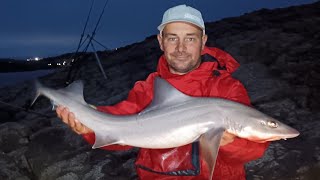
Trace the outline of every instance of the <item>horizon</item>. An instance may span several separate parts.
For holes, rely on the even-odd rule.
[[[0,8],[0,17],[4,17],[0,34],[0,58],[5,58],[22,59],[37,57],[47,57],[58,56],[67,53],[75,52],[79,42],[87,17],[92,1],[78,0],[46,2],[38,0],[22,1],[13,0],[3,2]],[[213,22],[231,17],[236,17],[262,9],[273,9],[313,3],[317,0],[297,0],[293,2],[274,0],[270,0],[267,2],[245,0],[241,2],[237,0],[226,0],[222,2],[215,3],[209,0],[199,1],[191,0],[170,2],[172,1],[153,1],[141,0],[136,2],[128,1],[126,6],[122,6],[124,2],[103,0],[95,0],[92,11],[84,38],[93,31],[99,16],[105,3],[108,2],[96,33],[95,39],[109,49],[113,49],[123,47],[143,40],[148,37],[158,33],[157,27],[161,22],[164,11],[170,7],[180,4],[187,4],[201,11],[205,22]],[[103,50],[106,49],[95,43],[95,50]],[[88,52],[93,51],[89,47]]]

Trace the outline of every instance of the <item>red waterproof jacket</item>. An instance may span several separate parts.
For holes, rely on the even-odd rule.
[[[112,106],[103,106],[97,107],[98,110],[109,113],[122,115],[127,114],[134,114],[143,110],[152,101],[153,95],[153,83],[156,76],[159,76],[165,79],[176,88],[182,92],[191,96],[212,97],[221,97],[245,104],[250,106],[250,101],[244,86],[237,80],[231,77],[231,73],[235,71],[239,65],[230,55],[220,49],[205,47],[202,53],[202,63],[198,68],[184,75],[177,75],[170,73],[164,56],[160,57],[158,64],[157,72],[151,73],[145,81],[140,81],[136,82],[132,90],[130,91],[127,99]],[[205,164],[201,159],[199,153],[198,143],[197,142],[180,147],[169,149],[148,149],[140,148],[136,162],[137,172],[140,179],[145,180],[152,180],[156,179],[167,180],[179,180],[193,180],[208,179],[209,172]],[[213,180],[245,180],[244,164],[249,161],[256,159],[262,156],[269,143],[257,143],[236,137],[234,141],[227,145],[220,147],[214,172]],[[126,150],[132,148],[129,146],[111,145],[102,148],[109,150]],[[89,143],[93,144],[95,139],[94,133],[82,135]]]

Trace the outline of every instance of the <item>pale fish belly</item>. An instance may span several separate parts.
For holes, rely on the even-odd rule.
[[[157,149],[161,149],[177,147],[192,143],[198,139],[202,133],[198,128],[193,126],[188,126],[190,127],[185,127],[167,130],[163,129],[163,131],[156,131],[153,133],[146,133],[142,138],[142,136],[138,134],[125,137],[121,140],[121,143],[127,145],[144,148]]]

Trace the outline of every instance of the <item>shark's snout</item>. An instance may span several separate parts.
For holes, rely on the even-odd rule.
[[[300,135],[300,132],[295,129],[291,128],[289,129],[286,130],[286,131],[279,134],[276,134],[272,137],[266,140],[267,141],[274,141],[283,139],[285,140],[287,139],[296,137]]]
[[[288,133],[286,136],[288,137],[286,138],[292,138],[296,137],[300,135],[300,132],[295,129],[292,128]]]

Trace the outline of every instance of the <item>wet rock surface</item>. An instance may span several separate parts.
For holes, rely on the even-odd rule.
[[[207,45],[218,47],[228,52],[240,62],[241,66],[233,75],[243,83],[247,89],[252,102],[253,106],[265,113],[299,130],[302,134],[297,138],[272,142],[268,149],[263,157],[246,165],[247,180],[271,179],[292,180],[298,179],[303,180],[319,179],[320,175],[320,119],[320,10],[320,2],[314,4],[271,10],[265,9],[233,18],[229,18],[206,24],[209,37]],[[42,179],[76,180],[81,179],[137,179],[134,163],[139,148],[126,151],[115,152],[98,149],[93,149],[79,136],[74,133],[59,120],[51,109],[49,100],[41,97],[28,112],[1,104],[0,113],[0,179],[17,179],[21,180]],[[74,80],[81,79],[85,82],[84,96],[88,103],[98,105],[110,105],[118,102],[126,98],[128,92],[136,81],[146,79],[147,75],[155,70],[157,61],[161,54],[155,36],[151,36],[144,41],[110,52],[99,52],[108,79],[104,79],[93,56],[87,56],[77,61],[79,66],[72,73]],[[0,89],[0,97],[2,101],[21,107],[28,107],[32,101],[35,93],[33,83],[27,80],[26,82]],[[58,69],[54,73],[39,79],[47,86],[58,88],[64,87],[69,69]]]

